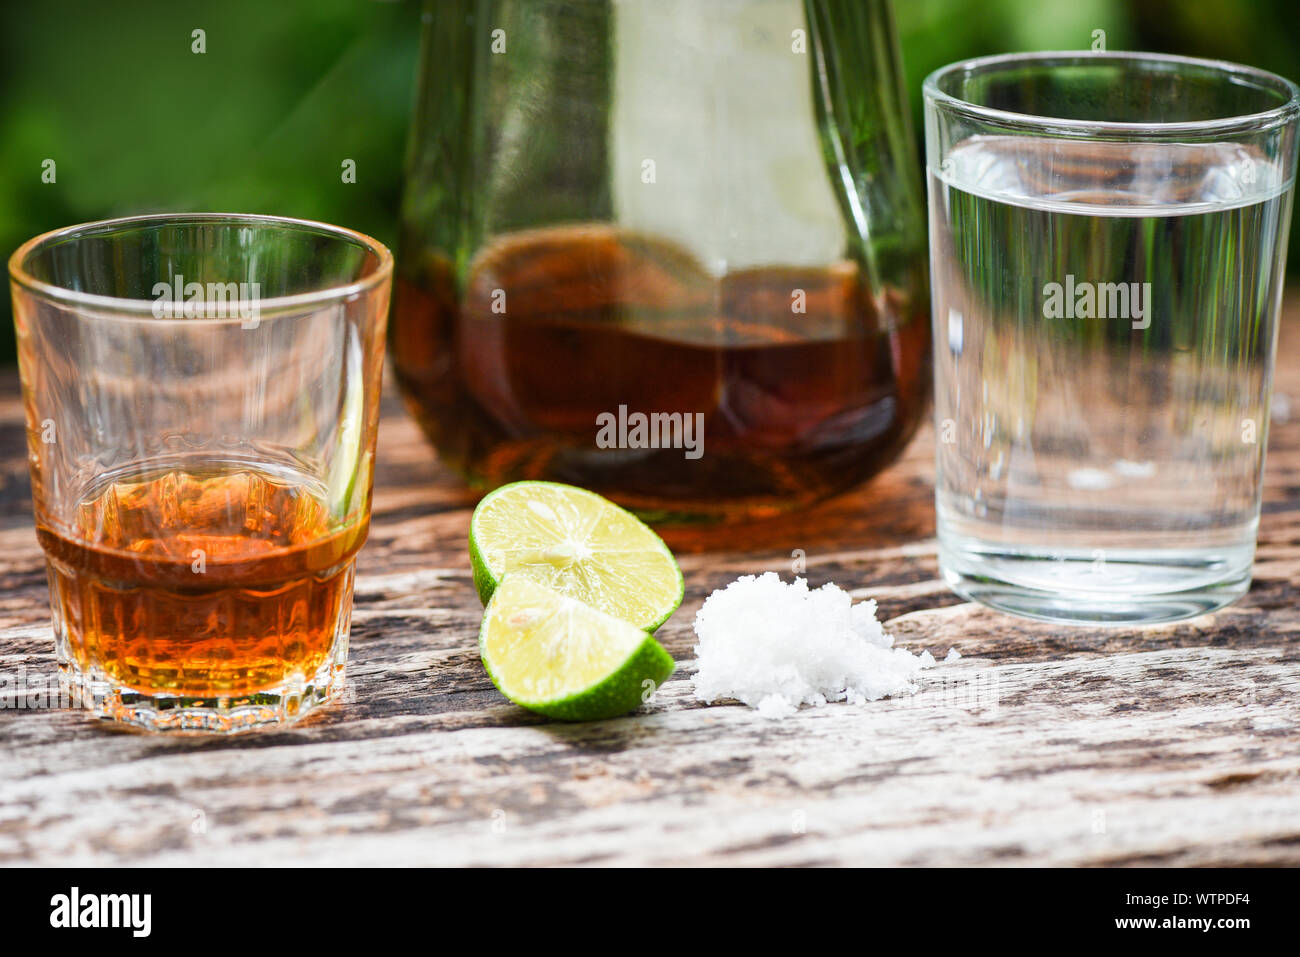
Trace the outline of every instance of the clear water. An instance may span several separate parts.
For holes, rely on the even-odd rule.
[[[1291,195],[1277,168],[1240,145],[1097,144],[1028,137],[974,137],[958,145],[930,181],[936,367],[937,505],[942,571],[956,591],[1006,610],[1065,622],[1150,622],[1187,617],[1227,604],[1248,589],[1258,517],[1276,331]]]

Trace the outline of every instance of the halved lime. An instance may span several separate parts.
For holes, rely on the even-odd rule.
[[[524,577],[512,575],[501,581],[486,609],[480,632],[480,652],[485,668],[499,690],[514,703],[542,714],[562,720],[594,720],[621,715],[637,708],[674,670],[674,661],[648,632]]]
[[[649,632],[658,628],[681,603],[684,592],[683,576],[669,549],[655,533],[632,514],[592,492],[572,486],[540,481],[521,481],[494,490],[479,503],[470,522],[469,547],[475,584],[485,605],[504,576],[526,577]]]

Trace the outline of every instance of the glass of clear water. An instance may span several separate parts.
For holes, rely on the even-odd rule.
[[[982,58],[939,69],[924,82],[933,300],[937,450],[936,503],[941,572],[955,592],[1004,611],[1057,622],[1106,624],[1154,623],[1191,617],[1227,605],[1248,591],[1255,547],[1296,155],[1300,92],[1294,83],[1263,71],[1221,62],[1141,53],[1046,53]]]

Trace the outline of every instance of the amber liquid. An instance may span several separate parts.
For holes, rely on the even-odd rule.
[[[338,637],[346,631],[350,613],[353,557],[366,537],[366,523],[338,526],[315,490],[305,484],[251,467],[185,465],[126,476],[96,491],[78,506],[73,528],[57,531],[38,515],[38,533],[47,557],[56,625],[65,632],[67,649],[84,675],[97,673],[140,693],[213,697],[241,696],[277,687],[296,676],[309,679],[331,660]]]
[[[472,263],[466,281],[459,285],[446,261],[429,260],[397,281],[391,353],[409,407],[444,459],[480,488],[531,477],[570,482],[601,492],[657,521],[715,522],[759,517],[797,508],[852,487],[885,466],[904,445],[922,416],[929,393],[929,325],[925,304],[894,290],[872,291],[849,261],[824,269],[754,269],[712,277],[685,252],[670,244],[596,225],[518,233],[496,241]],[[599,448],[597,416],[617,413],[621,405],[630,413],[703,413],[703,454],[692,460],[679,448]]]

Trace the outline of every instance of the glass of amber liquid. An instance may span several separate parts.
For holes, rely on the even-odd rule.
[[[152,730],[226,732],[294,720],[329,699],[342,683],[347,651],[355,557],[367,535],[392,257],[384,246],[361,234],[324,224],[263,216],[180,214],[127,218],[60,229],[28,241],[11,256],[10,270],[37,533],[46,554],[58,667],[75,700],[104,718]]]

